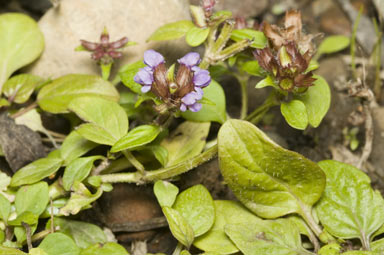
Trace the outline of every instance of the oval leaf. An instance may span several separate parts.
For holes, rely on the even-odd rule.
[[[172,22],[174,23],[169,23],[159,28],[149,37],[147,41],[157,41],[170,40],[177,39],[185,35],[190,29],[194,27],[194,25],[191,21],[187,20],[181,20],[183,21]]]
[[[175,165],[181,162],[191,158],[200,154],[204,148],[210,127],[210,122],[201,123],[197,122],[185,121],[176,128],[167,138],[162,141],[161,145],[168,150],[168,161],[166,166],[170,166]]]
[[[325,79],[317,75],[312,76],[317,79],[314,83],[314,86],[309,87],[305,93],[301,95],[297,95],[293,98],[300,100],[305,104],[307,111],[308,120],[310,125],[314,127],[318,127],[326,114],[330,106],[331,100],[331,94],[329,86]]]
[[[346,36],[342,35],[335,35],[333,36],[329,36],[323,40],[319,46],[317,51],[317,55],[334,53],[342,50],[348,47],[350,43],[350,38]]]
[[[94,160],[95,161],[104,157],[100,156],[91,156],[89,157],[79,158],[71,162],[65,169],[63,177],[63,185],[64,189],[68,191],[70,190],[72,185],[75,181],[79,181],[80,182],[84,180],[89,174],[93,167]]]
[[[134,76],[138,73],[139,69],[140,69],[146,66],[143,62],[142,60],[136,62],[125,66],[119,71],[119,75],[122,82],[122,83],[134,92],[138,94],[142,94],[141,90],[142,86],[134,81]]]
[[[212,81],[209,86],[203,89],[204,93],[204,97],[208,99],[209,101],[214,103],[214,105],[211,103],[202,103],[202,108],[200,111],[196,112],[187,111],[182,113],[182,117],[188,120],[194,121],[205,122],[213,121],[221,123],[224,123],[227,117],[226,114],[226,101],[224,91],[220,85],[216,81]]]
[[[203,43],[207,38],[209,34],[210,29],[208,28],[201,28],[193,26],[187,33],[186,36],[186,41],[190,46],[195,47],[196,47]]]
[[[117,90],[110,82],[106,81],[100,77],[95,75],[71,74],[59,78],[53,81],[41,89],[38,95],[37,101],[40,107],[44,110],[53,113],[63,113],[68,112],[67,106],[73,99],[84,96],[95,96],[118,102],[119,98],[119,95]]]
[[[263,32],[254,30],[252,29],[237,29],[233,30],[231,35],[231,39],[237,42],[245,39],[253,41],[251,47],[256,48],[263,48],[267,46],[267,39],[264,34]]]
[[[154,185],[154,193],[161,207],[168,206],[168,207],[172,207],[176,199],[176,197],[179,191],[178,187],[167,181],[158,180]]]
[[[9,200],[0,193],[0,219],[1,219],[5,222],[9,221],[8,220],[9,215],[11,211],[11,204]]]
[[[22,251],[18,249],[9,247],[1,246],[0,244],[0,255],[27,255],[27,253],[25,253]]]
[[[133,129],[124,136],[113,145],[111,149],[111,152],[116,152],[124,150],[132,150],[142,146],[151,142],[156,138],[159,133],[160,133],[161,129],[159,126],[151,125],[142,125]]]
[[[249,122],[238,120],[228,120],[221,128],[218,135],[219,157],[221,171],[226,182],[239,200],[251,210],[258,215],[265,218],[276,218],[291,213],[301,213],[308,210],[320,198],[325,186],[325,176],[321,169],[313,162],[307,159],[298,153],[287,150],[277,145],[271,140],[260,130]]]
[[[289,102],[283,102],[281,105],[281,112],[288,124],[294,128],[298,129],[303,130],[307,127],[308,123],[308,119],[306,107],[302,101],[298,100],[292,100]]]
[[[0,41],[0,96],[2,91],[2,87],[4,83],[10,76],[13,72],[26,65],[31,63],[42,53],[44,46],[44,38],[42,33],[39,29],[37,23],[31,18],[24,14],[18,13],[8,13],[0,15],[0,38],[7,38]]]
[[[226,235],[224,231],[225,225],[230,224],[247,223],[258,222],[262,220],[260,219],[249,211],[239,203],[234,201],[218,200],[214,201],[215,213],[215,220],[214,224],[210,230],[207,233],[195,239],[194,246],[206,252],[210,252],[220,254],[229,254],[234,253],[240,251],[235,245]]]
[[[46,182],[41,182],[31,185],[27,185],[19,188],[16,194],[15,203],[16,213],[19,215],[27,211],[32,213],[38,216],[43,213],[49,201],[49,193],[48,186]]]
[[[84,138],[79,134],[75,131],[72,131],[65,139],[60,149],[60,154],[66,164],[68,164],[77,158],[81,156],[91,150],[97,146],[97,144],[90,141]]]
[[[52,233],[47,236],[43,240],[38,247],[45,251],[48,255],[78,255],[80,254],[80,250],[72,239],[64,234],[60,233]]]
[[[193,229],[195,237],[200,236],[207,232],[212,226],[214,222],[215,217],[215,213],[214,209],[213,200],[208,190],[202,185],[196,185],[190,188],[189,188],[178,195],[175,203],[173,207],[175,209],[186,219]]]
[[[326,186],[324,194],[316,207],[317,214],[322,224],[328,232],[335,236],[346,239],[357,238],[367,241],[374,232],[384,224],[384,201],[380,194],[372,190],[369,177],[359,169],[347,164],[331,160],[328,160],[319,162],[319,166],[323,169],[326,174],[327,180]]]
[[[262,221],[256,224],[254,223],[246,223],[226,225],[225,230],[226,233],[236,245],[243,253],[245,255],[267,255],[274,254],[285,255],[308,254],[313,254],[302,248],[300,233],[294,224],[287,219],[280,219],[276,220]]]
[[[14,187],[26,184],[31,184],[39,181],[49,176],[54,173],[60,168],[62,164],[62,160],[58,158],[42,158],[31,163],[18,170],[12,178],[10,186]]]
[[[20,74],[15,76],[14,76],[7,81],[4,85],[3,90],[4,95],[7,96],[10,101],[21,104],[26,102],[29,98],[33,92],[37,85],[41,84],[44,80],[41,77],[29,74]]]
[[[178,211],[169,207],[164,207],[162,208],[164,215],[165,215],[171,231],[173,236],[181,243],[188,248],[189,248],[192,243],[194,239],[194,233],[192,228],[184,217],[181,216]]]
[[[117,243],[108,242],[110,243],[101,244],[97,244],[90,246],[84,250],[82,250],[81,255],[129,255],[129,254],[125,249],[124,247]]]
[[[92,131],[88,133],[83,129],[78,130],[79,133],[87,139],[100,144],[100,137],[95,137],[94,133],[103,128],[103,133],[108,134],[108,139],[104,142],[102,144],[112,145],[128,132],[128,118],[123,108],[118,103],[101,98],[95,97],[80,97],[71,101],[68,106],[69,109],[77,114],[82,120],[89,122],[94,125],[86,125],[89,127],[97,126],[96,131]]]

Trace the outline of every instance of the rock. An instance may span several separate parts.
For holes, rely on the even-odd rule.
[[[333,4],[325,11],[324,11],[320,17],[320,28],[325,32],[330,34],[334,34],[338,35],[339,34],[349,36],[351,35],[351,24],[348,18],[335,2]]]
[[[231,11],[235,17],[238,16],[242,16],[246,18],[250,17],[254,17],[259,15],[265,11],[268,6],[268,0],[256,0],[258,1],[250,0],[245,0],[241,1],[235,0],[218,0],[216,6],[215,4],[215,9],[216,11],[225,10]],[[190,0],[191,4],[195,5],[199,5],[200,4],[200,0]]]
[[[59,7],[50,9],[39,21],[39,25],[45,36],[45,50],[41,58],[30,67],[29,72],[44,77],[50,77],[54,78],[71,73],[99,74],[99,68],[91,59],[89,52],[75,52],[75,48],[80,45],[80,39],[97,42],[104,27],[108,29],[112,41],[126,36],[139,44],[125,48],[123,58],[115,64],[115,70],[125,64],[134,62],[142,58],[145,50],[153,48],[170,57],[179,58],[189,50],[183,38],[177,41],[145,43],[146,39],[159,27],[167,23],[182,20],[189,19],[187,0],[164,0],[160,1],[146,0],[137,1],[133,0],[62,0]]]
[[[384,177],[384,156],[383,158],[384,152],[384,107],[377,107],[379,108],[374,108],[372,112],[374,124],[374,134],[372,152],[371,151],[370,161],[374,167],[374,171],[381,177],[381,181]]]
[[[48,0],[18,0],[21,6],[26,9],[32,11],[36,12],[40,12],[42,13],[49,9],[52,5],[50,1]]]

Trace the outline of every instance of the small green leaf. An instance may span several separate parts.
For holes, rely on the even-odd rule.
[[[161,129],[159,126],[151,125],[142,125],[135,128],[130,131],[113,145],[111,149],[111,152],[116,152],[124,150],[132,150],[142,146],[151,142],[156,138],[159,133],[160,133]]]
[[[54,222],[55,227],[59,226],[59,232],[67,235],[73,239],[79,248],[84,249],[91,245],[99,243],[105,243],[107,240],[105,235],[102,229],[96,225],[84,222],[71,220],[63,218],[54,218],[53,222]],[[47,224],[46,229],[51,229],[51,220]]]
[[[312,59],[311,60],[305,72],[306,73],[307,73],[311,71],[315,70],[319,68],[319,64],[316,60]]]
[[[318,255],[339,255],[341,250],[341,246],[337,243],[331,243],[321,247],[322,248],[318,251]]]
[[[138,94],[141,94],[141,90],[142,86],[134,81],[134,76],[138,73],[139,69],[144,67],[146,66],[143,62],[142,60],[141,60],[134,63],[126,65],[119,71],[119,75],[121,80],[125,86],[126,86],[134,92]]]
[[[221,10],[223,11],[218,11],[214,12],[210,18],[210,21],[218,25],[225,21],[226,20],[230,19],[232,16],[232,12],[225,10]]]
[[[44,80],[41,77],[29,74],[21,74],[14,76],[4,83],[3,90],[4,95],[6,96],[14,102],[20,104],[25,103],[29,98],[33,92],[37,85],[41,84]]]
[[[350,43],[350,38],[346,36],[342,35],[332,35],[334,36],[329,36],[323,40],[319,46],[317,51],[317,55],[319,56],[323,54],[329,54],[337,52],[342,50],[348,47]]]
[[[91,150],[97,146],[97,144],[85,139],[79,134],[75,131],[72,131],[65,139],[60,149],[60,152],[61,156],[67,165],[74,160]]]
[[[201,28],[193,26],[187,33],[186,36],[186,41],[188,44],[189,45],[193,47],[196,47],[203,43],[207,38],[209,34],[210,29],[208,28]]]
[[[193,244],[198,248],[208,253],[225,254],[230,254],[238,252],[239,250],[235,245],[226,235],[224,231],[225,225],[229,224],[248,223],[252,223],[262,221],[260,219],[249,211],[239,203],[234,201],[218,200],[214,201],[215,213],[215,221],[213,226],[208,232],[201,236],[197,238]]]
[[[70,198],[65,206],[61,208],[59,213],[63,215],[67,216],[71,214],[74,215],[84,208],[87,207],[101,196],[103,192],[102,188],[98,188],[98,189],[93,195],[85,186],[85,185],[79,182],[75,182],[75,184],[71,188],[75,191],[71,193],[71,194]]]
[[[162,146],[158,145],[153,145],[151,146],[147,146],[146,149],[148,149],[155,157],[159,162],[163,166],[167,165],[168,159],[168,153],[167,149]]]
[[[161,207],[167,206],[168,207],[172,207],[176,199],[176,197],[179,191],[178,187],[167,181],[158,180],[154,185],[154,193]]]
[[[36,224],[38,221],[38,215],[31,213],[33,212],[25,211],[17,216],[16,219],[9,221],[8,222],[9,225],[14,226],[21,226],[23,222],[27,224],[32,225]],[[15,235],[16,235],[18,240],[21,240],[19,239],[25,240],[25,232],[24,227],[22,227],[18,229],[15,229]],[[23,239],[19,236],[23,236],[24,235]],[[21,231],[16,231],[18,230],[23,230]]]
[[[20,187],[16,194],[15,203],[16,213],[19,215],[27,211],[32,213],[38,216],[43,213],[49,201],[48,186],[46,182],[40,182],[32,185],[28,185]]]
[[[300,234],[296,226],[290,221],[286,219],[274,220],[262,221],[258,223],[252,223],[230,224],[225,226],[225,232],[241,251],[245,255],[268,255],[272,254],[287,255],[292,255],[301,254],[299,255],[312,254],[302,247]]]
[[[308,126],[308,119],[306,107],[302,101],[298,100],[292,100],[289,102],[283,102],[281,105],[281,112],[288,124],[294,128],[298,129],[303,130]]]
[[[25,253],[18,249],[9,247],[1,246],[0,244],[0,255],[27,255],[29,254]]]
[[[105,158],[102,156],[91,156],[89,157],[79,158],[72,161],[65,169],[63,177],[63,185],[64,189],[68,191],[70,190],[72,185],[75,181],[79,181],[80,182],[84,180],[89,174],[92,169],[94,161]]]
[[[10,177],[6,174],[0,171],[0,191],[5,191],[10,183],[11,181],[11,177]]]
[[[325,79],[317,75],[312,76],[317,79],[314,83],[314,86],[309,87],[307,91],[303,94],[294,96],[294,98],[300,100],[305,104],[307,111],[308,120],[310,125],[314,127],[318,127],[326,114],[330,106],[331,98],[330,89],[328,84]]]
[[[176,210],[166,206],[162,208],[164,214],[166,218],[173,236],[181,243],[188,248],[189,248],[192,243],[194,239],[194,234],[193,229],[189,224],[185,218],[181,216],[177,210]]]
[[[371,247],[372,251],[376,252],[380,252],[378,253],[380,254],[384,253],[384,239],[382,239],[384,238],[380,239],[371,243]]]
[[[80,250],[72,239],[64,234],[60,233],[52,233],[47,236],[43,240],[38,247],[42,249],[49,255],[78,255],[80,254]]]
[[[175,165],[181,162],[196,156],[201,153],[204,148],[210,127],[210,122],[205,122],[201,123],[197,122],[185,121],[176,128],[167,138],[162,141],[161,145],[168,150],[168,162],[166,166],[170,166]]]
[[[68,104],[75,98],[86,96],[90,96],[99,97],[117,102],[119,99],[119,94],[115,87],[109,82],[96,75],[74,74],[70,74],[54,80],[49,84],[43,87],[39,92],[37,100],[40,107],[44,110],[53,113],[63,113],[68,112]]]
[[[8,220],[9,215],[11,211],[11,204],[9,200],[0,193],[0,219],[1,219],[5,222],[9,221]]]
[[[253,41],[251,47],[256,48],[263,48],[267,46],[267,39],[264,34],[263,32],[254,30],[252,29],[235,29],[237,30],[233,30],[231,35],[231,39],[237,42],[246,39]]]
[[[0,65],[1,69],[0,76],[0,96],[2,91],[2,87],[5,81],[10,77],[13,72],[37,59],[42,52],[44,47],[44,40],[43,35],[38,26],[36,21],[24,14],[18,13],[8,13],[0,15],[0,38],[7,38],[0,41]]]
[[[363,242],[369,240],[372,234],[384,224],[384,212],[382,209],[384,206],[384,200],[378,192],[373,191],[370,185],[370,180],[368,176],[360,170],[350,165],[332,160],[320,161],[319,166],[323,169],[326,174],[327,179],[325,191],[321,199],[316,207],[316,211],[321,223],[330,234],[345,239],[360,238]]]
[[[33,249],[29,250],[29,255],[48,255],[45,251],[40,248],[31,248]]]
[[[125,249],[124,247],[117,243],[107,242],[109,243],[101,244],[95,244],[83,250],[82,251],[80,255],[129,255],[129,254]]]
[[[97,143],[112,145],[128,132],[128,118],[123,108],[118,103],[100,98],[96,97],[80,97],[71,101],[68,106],[69,109],[77,114],[82,120],[89,122],[94,125],[86,125],[88,128],[79,128],[77,132],[87,139]],[[100,137],[96,136],[96,132],[102,130]],[[106,138],[108,139],[102,139],[104,133]],[[95,127],[94,131],[89,127]]]
[[[246,72],[251,75],[260,77],[260,76],[264,75],[262,74],[262,70],[257,61],[253,60],[255,61],[248,61],[241,65],[240,69]]]
[[[320,198],[325,186],[325,175],[318,165],[299,154],[285,149],[276,144],[271,140],[260,130],[250,123],[245,121],[232,119],[227,121],[221,128],[218,135],[218,148],[220,167],[224,179],[239,200],[252,211],[263,218],[274,218],[295,212],[300,214],[304,211],[310,211],[312,205],[317,202]]]
[[[157,41],[172,40],[177,39],[184,36],[194,25],[191,21],[187,20],[182,20],[164,25],[156,30],[147,40],[148,41]]]
[[[278,85],[275,84],[274,80],[271,76],[267,76],[267,77],[257,83],[255,87],[256,88],[258,89],[270,86],[278,89],[279,88]]]
[[[207,232],[212,226],[214,222],[215,216],[215,212],[212,198],[208,190],[202,185],[195,185],[179,194],[173,207],[175,209],[184,217],[193,229],[195,237],[200,236]]]
[[[61,167],[62,163],[62,159],[56,158],[42,158],[31,163],[25,166],[19,170],[13,175],[10,186],[14,187],[19,186],[26,184],[32,184],[37,182],[49,176],[57,171]]]
[[[203,89],[204,93],[204,97],[205,97],[216,105],[206,104],[202,104],[202,108],[200,111],[196,112],[187,111],[182,113],[182,117],[188,120],[194,121],[205,122],[213,121],[221,123],[224,123],[227,117],[226,114],[226,101],[224,92],[221,86],[217,82],[212,80],[209,86]]]

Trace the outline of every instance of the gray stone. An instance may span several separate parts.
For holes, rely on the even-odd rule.
[[[39,25],[45,37],[45,50],[40,59],[28,70],[32,73],[41,76],[54,78],[71,73],[99,74],[99,68],[91,59],[89,52],[75,52],[74,50],[80,43],[80,39],[91,41],[98,41],[103,28],[107,28],[110,34],[111,42],[126,35],[130,40],[139,43],[125,49],[123,58],[116,62],[115,70],[125,64],[134,62],[142,58],[145,50],[152,48],[158,50],[167,57],[176,58],[183,56],[189,49],[182,39],[175,41],[146,43],[147,38],[159,27],[167,23],[190,18],[187,0],[112,0],[62,0],[59,7],[50,9],[39,21]]]

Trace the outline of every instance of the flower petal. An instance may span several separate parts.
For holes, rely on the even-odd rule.
[[[187,109],[187,107],[183,102],[180,106],[180,110],[183,112],[185,112]]]
[[[139,81],[141,82],[137,82],[144,85],[150,85],[152,84],[154,80],[153,78],[153,74],[145,69],[146,68],[141,68],[137,74],[134,79]],[[136,76],[138,76],[137,80],[136,77]]]
[[[183,57],[178,60],[178,63],[183,64],[189,67],[192,67],[198,65],[200,62],[201,61],[199,53],[195,52],[190,52]]]
[[[187,104],[185,105],[190,105],[194,104],[197,100],[197,96],[198,96],[196,92],[192,91],[194,92],[191,92],[187,94],[181,99],[182,103]]]
[[[150,67],[154,68],[158,65],[162,63],[164,63],[164,57],[159,53],[153,50],[148,50],[144,52],[144,63]]]
[[[142,93],[146,93],[150,91],[151,89],[151,85],[146,85],[142,87],[141,90]]]
[[[203,89],[199,88],[200,87],[195,87],[196,95],[197,93],[196,98],[196,100],[201,100],[203,97],[203,93],[204,95]]]
[[[193,79],[193,84],[194,82],[195,86],[203,87],[208,86],[211,81],[211,79],[209,71],[205,70],[199,68],[199,70],[195,71]]]
[[[202,105],[200,103],[196,103],[188,107],[190,111],[195,112],[197,112],[201,110],[202,109]]]

